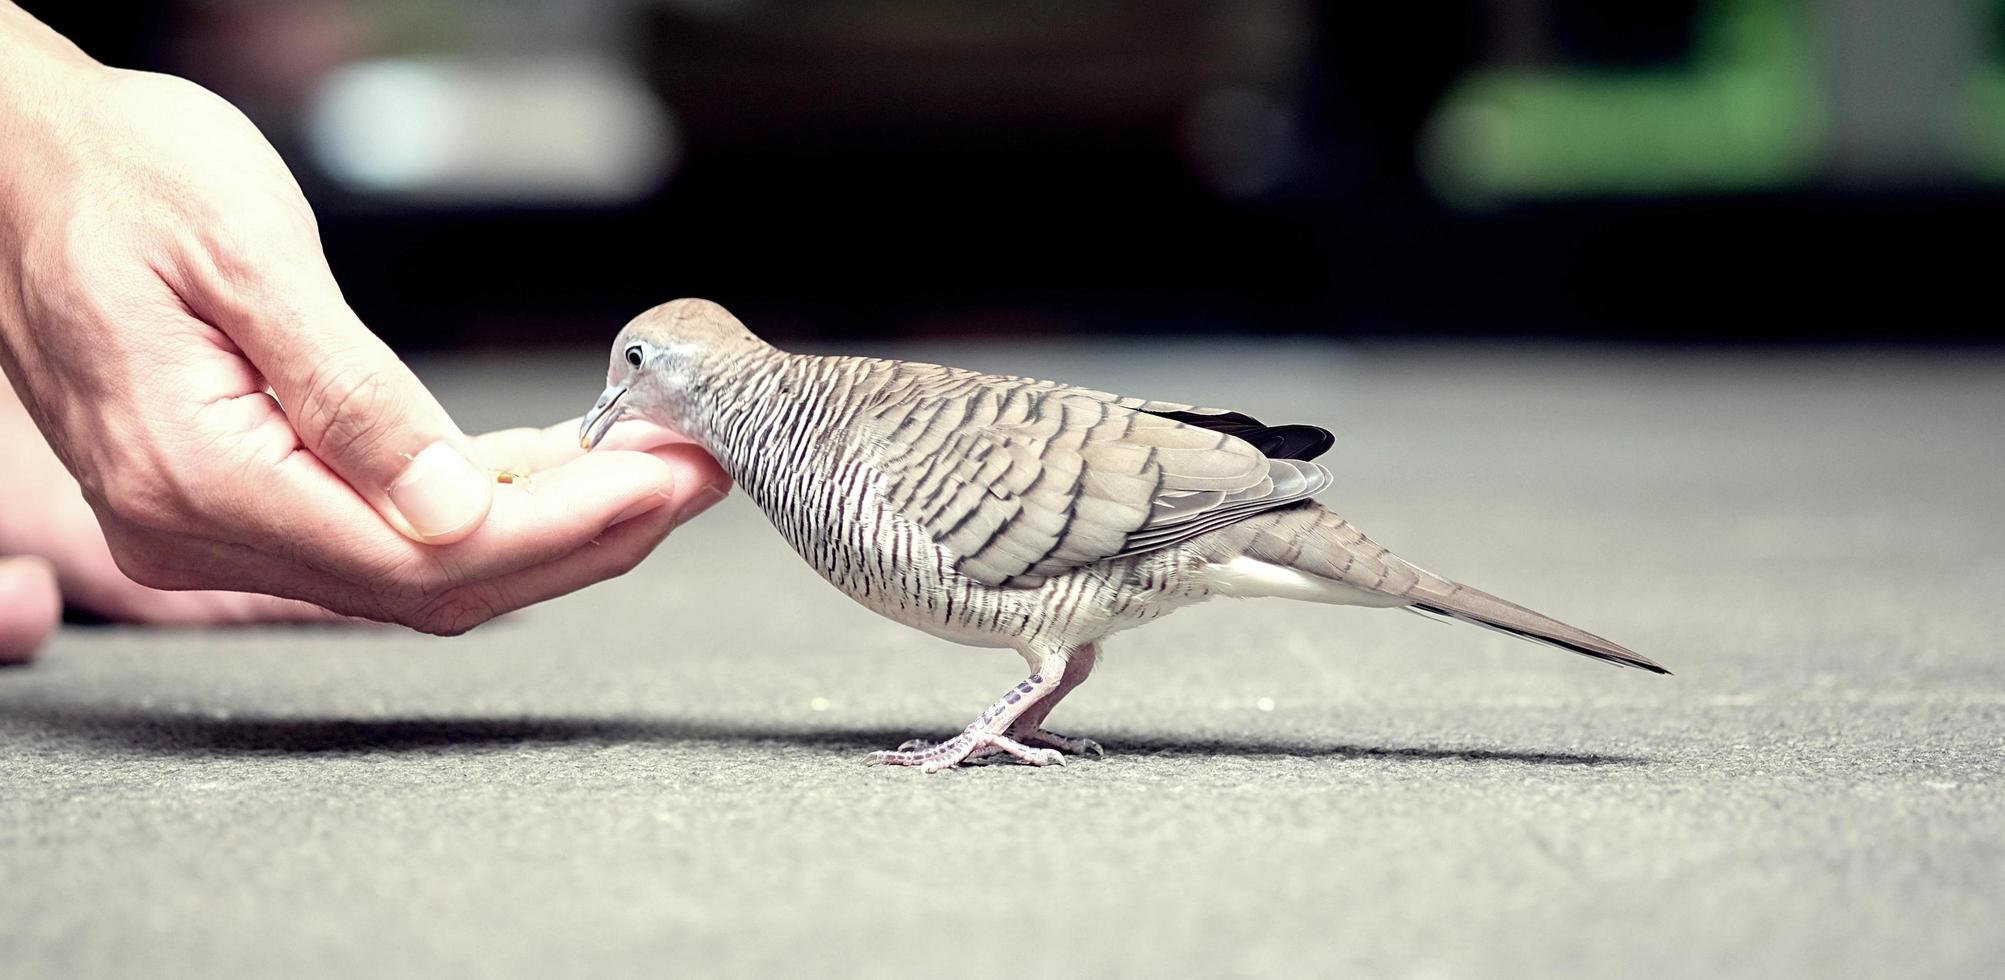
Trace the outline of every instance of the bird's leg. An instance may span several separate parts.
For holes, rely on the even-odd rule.
[[[957,766],[971,757],[1005,753],[1025,763],[1040,766],[1064,763],[1063,753],[1055,749],[1026,746],[1008,734],[1024,714],[1060,688],[1066,675],[1067,655],[1062,653],[1044,657],[1038,670],[1013,688],[991,706],[959,735],[934,745],[916,746],[908,742],[898,750],[873,752],[868,759],[877,764],[918,766],[928,773]]]
[[[1090,643],[1072,649],[1057,687],[1026,710],[1009,729],[1008,736],[1023,746],[1054,749],[1069,755],[1084,755],[1090,753],[1104,759],[1106,751],[1094,740],[1069,736],[1043,728],[1043,721],[1064,697],[1086,679],[1097,662],[1097,644]],[[987,760],[1007,753],[1003,748],[991,746],[971,753],[964,763]],[[914,740],[903,745],[901,749],[923,748],[931,744],[923,740]]]
[[[1058,685],[1051,694],[1039,700],[1022,714],[1009,730],[1009,735],[1024,745],[1051,748],[1068,754],[1081,755],[1088,753],[1104,758],[1106,752],[1098,743],[1090,739],[1071,737],[1042,728],[1044,720],[1064,697],[1086,679],[1094,667],[1098,656],[1097,644],[1088,643],[1073,650]]]

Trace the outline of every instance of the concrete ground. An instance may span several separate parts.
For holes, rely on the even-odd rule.
[[[1339,434],[1330,503],[1413,561],[1606,634],[1668,664],[1677,677],[1623,671],[1491,633],[1397,613],[1262,601],[1215,603],[1123,637],[1053,723],[1104,741],[1111,756],[1047,771],[997,766],[930,777],[858,764],[866,750],[956,730],[1021,674],[1015,655],[953,646],[868,615],[807,572],[740,496],[673,538],[636,573],[450,641],[379,628],[187,631],[69,628],[37,666],[0,672],[0,973],[9,977],[286,975],[1461,976],[1999,976],[2005,960],[2005,361],[1870,354],[1747,355],[1135,344],[1122,347],[931,348],[921,355],[1327,425]],[[576,414],[600,389],[597,354],[422,365],[469,428]]]

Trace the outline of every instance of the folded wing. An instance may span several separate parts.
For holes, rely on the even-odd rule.
[[[1268,426],[1239,413],[1134,399],[1024,379],[910,365],[910,369],[940,372],[863,413],[856,428],[857,442],[890,504],[957,557],[956,570],[984,584],[1029,587],[1092,562],[1168,547],[1258,513],[1308,498],[1330,484],[1329,470],[1309,459],[1330,447],[1329,433],[1311,426]]]

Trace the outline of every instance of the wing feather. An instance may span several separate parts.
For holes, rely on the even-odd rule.
[[[1021,378],[984,375],[931,365],[899,364],[892,369],[910,376],[883,387],[883,399],[860,413],[853,433],[890,504],[956,556],[958,571],[986,584],[1028,587],[1097,561],[1168,547],[1257,513],[1307,498],[1330,484],[1330,472],[1301,453],[1329,434],[1309,426],[1265,427],[1243,414],[1130,398]]]

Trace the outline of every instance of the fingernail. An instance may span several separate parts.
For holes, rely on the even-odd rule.
[[[426,538],[441,536],[460,529],[481,517],[490,505],[492,492],[490,477],[476,468],[457,449],[445,442],[438,442],[421,451],[387,491],[390,500],[417,534]]]
[[[679,526],[699,515],[728,496],[728,489],[710,483],[702,489],[677,512],[674,523]]]
[[[669,490],[665,488],[654,490],[648,495],[635,502],[618,514],[609,526],[620,524],[658,509],[670,499]]]

